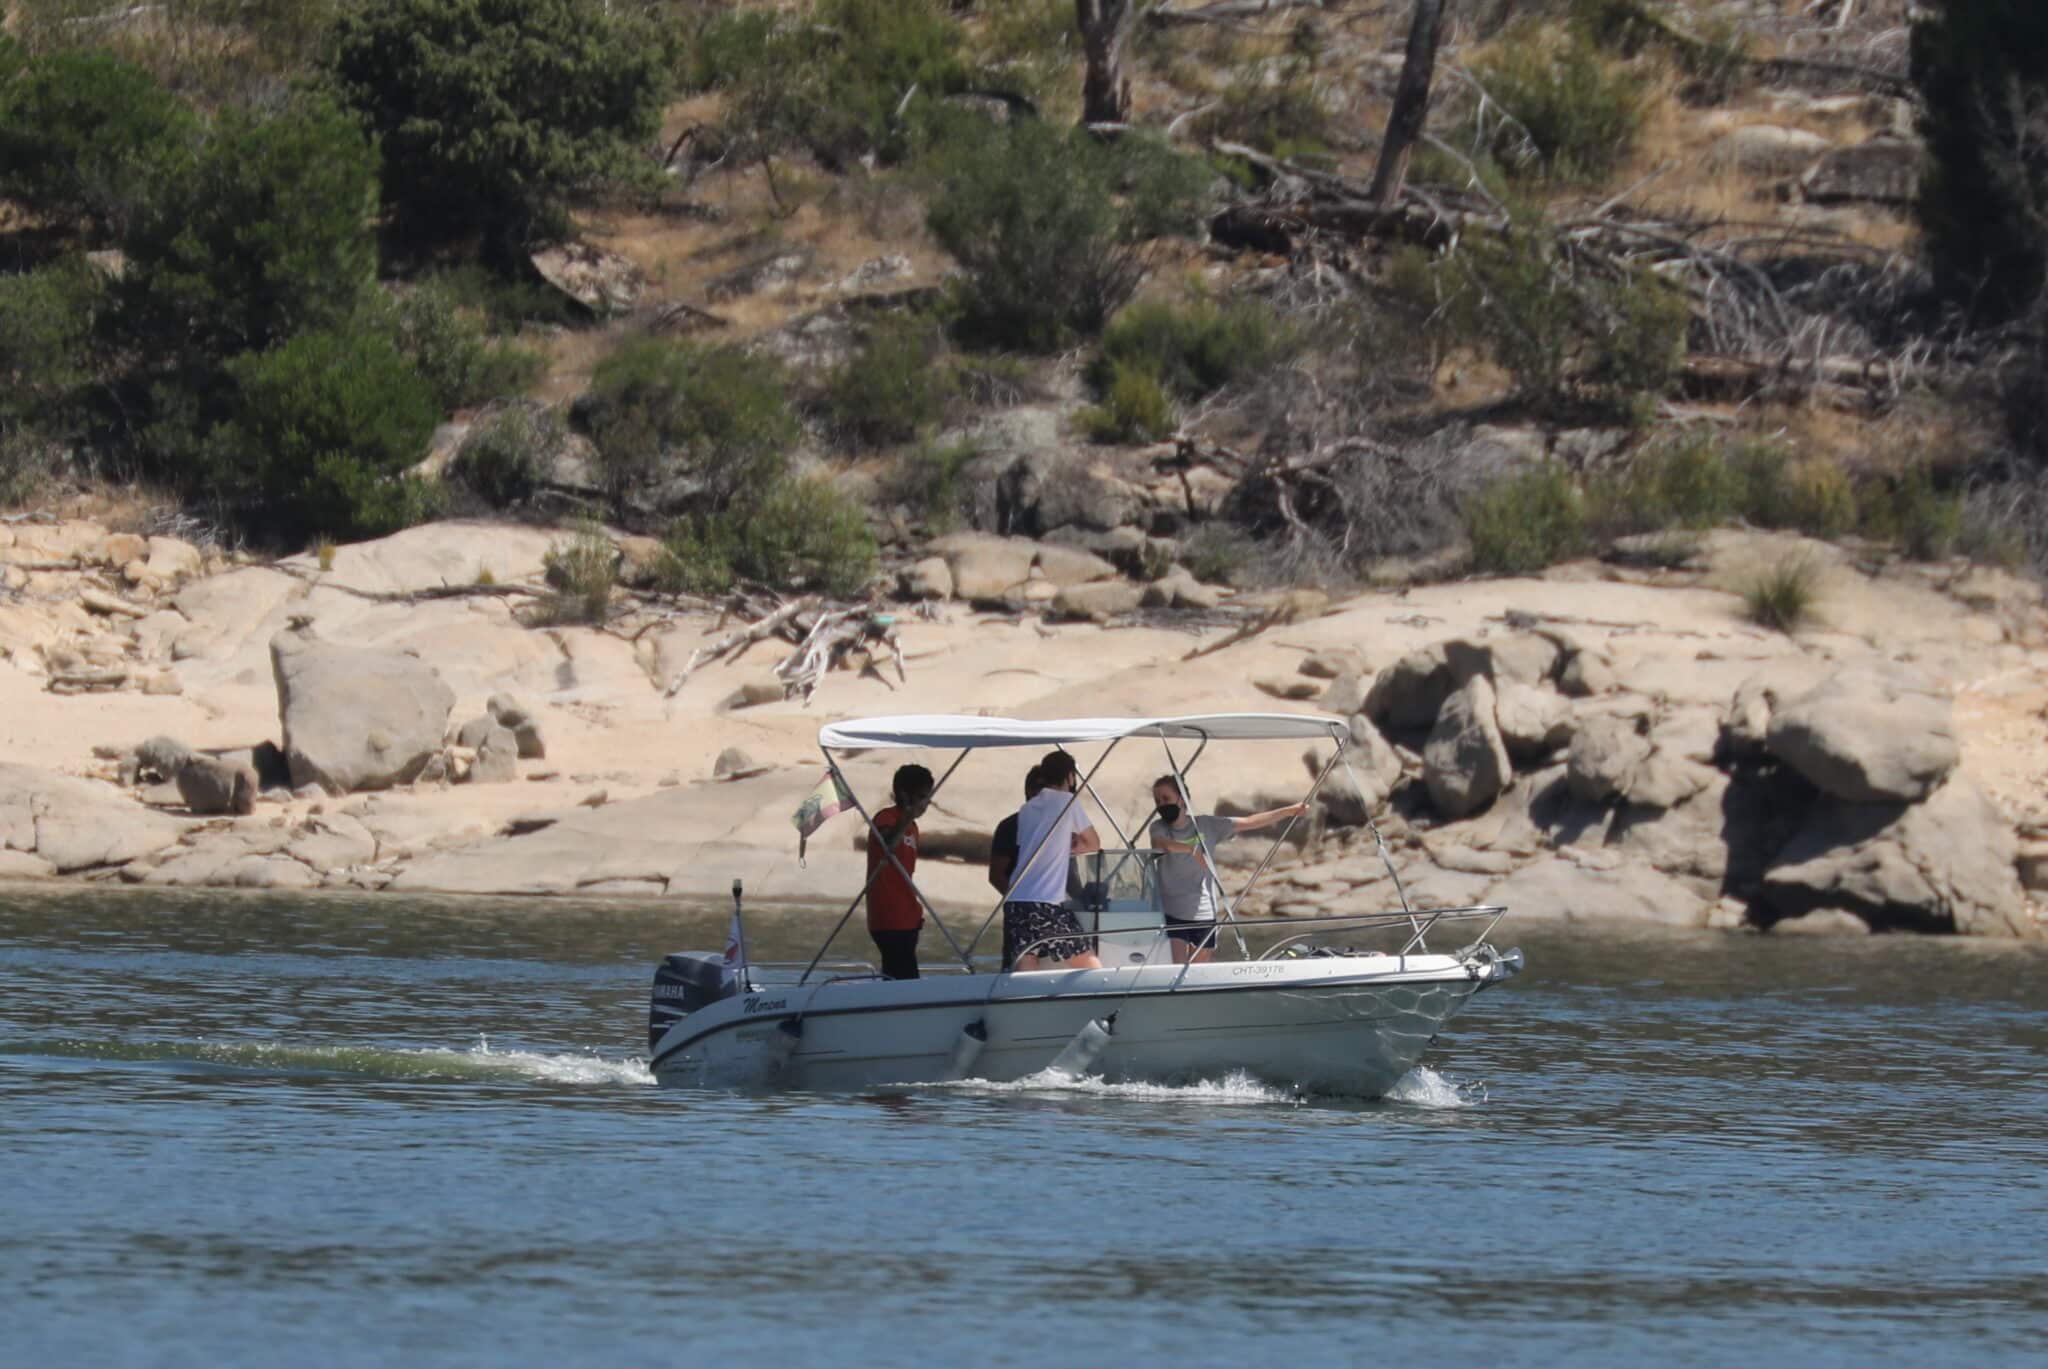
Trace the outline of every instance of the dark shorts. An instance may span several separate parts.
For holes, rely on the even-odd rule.
[[[1013,967],[1018,957],[1028,952],[1044,959],[1066,960],[1094,951],[1094,939],[1085,935],[1075,914],[1059,905],[1033,902],[1006,902],[1004,906],[1004,965]]]
[[[1170,940],[1182,942],[1195,951],[1214,946],[1218,924],[1213,920],[1184,922],[1167,919],[1164,925],[1165,933]]]

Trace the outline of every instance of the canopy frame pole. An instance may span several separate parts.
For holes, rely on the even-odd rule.
[[[1047,846],[1046,838],[1060,822],[1056,821],[1041,837],[1038,843],[1028,855],[1023,856],[1021,863],[1012,870],[1009,882],[1010,888],[1015,888],[1017,883],[1034,865]],[[967,945],[967,954],[971,956],[976,946],[1009,900],[1006,889]],[[1125,738],[1117,737],[1112,739],[1094,765],[1082,777],[1082,788],[1093,794],[1091,780]],[[1070,794],[1067,804],[1063,806],[1059,815],[1062,820],[1081,797],[1078,791]]]
[[[1348,755],[1343,750],[1340,743],[1340,752],[1343,756],[1346,772],[1365,818],[1365,822],[1375,839],[1377,851],[1392,880],[1404,912],[1410,915],[1411,926],[1418,940],[1421,938],[1423,929],[1413,916],[1414,912],[1382,832],[1373,816],[1372,807]]]
[[[1251,891],[1268,867],[1301,815],[1289,819],[1272,841],[1265,856],[1231,904],[1233,916],[1236,907]],[[1313,805],[1324,783],[1343,758],[1345,747],[1344,739],[1332,736],[1336,746],[1334,754],[1317,775],[1304,801],[1305,805]]]
[[[889,864],[905,881],[968,971],[972,972],[972,962],[896,855],[893,842],[885,847],[885,855]],[[852,913],[867,896],[884,867],[878,863],[870,870],[861,890],[851,901],[798,980],[799,985],[806,982],[846,924]],[[879,840],[880,830],[860,801],[851,783],[845,778],[829,749],[820,746],[831,774],[866,823],[871,835]],[[969,749],[963,749],[935,784],[932,793],[933,799],[969,754]]]

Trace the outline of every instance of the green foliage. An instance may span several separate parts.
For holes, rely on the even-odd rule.
[[[438,508],[439,490],[400,473],[421,458],[439,415],[430,390],[386,335],[372,329],[303,332],[270,351],[243,355],[226,367],[235,391],[234,417],[209,435],[203,469],[192,473],[202,492],[229,501],[276,534],[326,534],[346,539],[379,536],[428,517]]]
[[[0,507],[20,506],[35,501],[61,464],[62,454],[55,444],[34,431],[0,422]]]
[[[582,520],[566,546],[551,544],[543,557],[544,577],[552,591],[540,605],[539,621],[549,624],[583,624],[601,626],[610,618],[612,595],[618,581],[619,552],[604,528],[593,520]]]
[[[627,342],[599,363],[577,411],[597,446],[599,475],[608,496],[623,511],[630,493],[679,478],[692,482],[708,511],[722,510],[739,498],[765,491],[782,479],[786,452],[798,435],[797,424],[785,401],[779,368],[771,361],[730,349],[644,338]]]
[[[1474,568],[1485,573],[1526,574],[1585,553],[1589,544],[1589,521],[1585,501],[1568,471],[1558,466],[1547,464],[1483,488],[1466,502],[1463,512]]]
[[[144,68],[171,88],[192,95],[201,105],[254,105],[274,95],[282,79],[299,72],[313,56],[342,0],[166,0],[142,6],[109,5],[103,0],[16,0],[11,6],[17,28],[35,51],[42,53],[101,48]]]
[[[963,332],[977,341],[1048,352],[1095,331],[1133,294],[1144,274],[1143,239],[1190,225],[1199,197],[1199,173],[1183,158],[1137,137],[1105,146],[1077,130],[1058,130],[1037,121],[1023,121],[952,141],[938,162],[940,183],[928,206],[927,224],[967,273],[956,294]]]
[[[1912,560],[1935,560],[1954,555],[1963,544],[1966,529],[1964,499],[1960,493],[1946,493],[1938,488],[1933,471],[1924,463],[1917,463],[1896,477],[1869,482],[1857,504],[1863,533],[1872,539],[1894,543]]]
[[[917,316],[891,315],[877,320],[868,330],[861,351],[826,377],[820,398],[827,425],[838,442],[849,447],[876,447],[908,442],[939,417],[948,396],[951,375],[937,363],[942,339],[935,324]]]
[[[101,280],[85,262],[74,259],[36,271],[0,277],[0,431],[17,426],[33,426],[45,434],[68,433],[75,428],[81,409],[81,390],[91,376],[90,351],[95,319],[106,294]]]
[[[1474,68],[1475,77],[1512,122],[1494,120],[1474,130],[1480,145],[1494,161],[1516,173],[1577,182],[1598,182],[1612,172],[1632,151],[1650,109],[1650,86],[1643,76],[1604,57],[1581,33],[1529,24],[1516,25]]]
[[[1603,532],[1612,535],[1677,528],[1698,531],[1718,526],[1742,511],[1749,503],[1742,467],[1730,461],[1724,444],[1713,433],[1694,429],[1653,443],[1638,453],[1620,474],[1596,483],[1591,493],[1591,522]]]
[[[809,589],[844,598],[858,594],[877,571],[877,547],[860,507],[822,479],[782,478],[762,496],[722,515],[693,514],[677,521],[666,539],[661,578],[668,588],[703,593],[723,592],[741,578],[785,590]]]
[[[354,124],[331,104],[307,99],[265,120],[231,112],[220,117],[195,158],[172,179],[123,244],[130,266],[123,284],[123,325],[133,343],[146,354],[204,360],[266,349],[299,331],[338,327],[355,313],[371,282],[378,255],[371,222],[376,186],[374,153]]]
[[[2048,9],[2035,0],[1939,0],[1912,29],[1911,70],[1922,99],[1921,126],[1931,158],[1918,209],[1937,283],[1944,293],[1992,321],[2012,320],[2032,305],[2048,282]]]
[[[899,453],[882,490],[885,499],[906,509],[930,533],[942,533],[951,529],[958,521],[966,495],[965,474],[967,465],[981,453],[971,441],[962,440],[951,444],[922,444]]]
[[[1161,440],[1176,429],[1172,405],[1155,371],[1133,361],[1120,360],[1109,363],[1109,373],[1102,386],[1102,403],[1082,410],[1078,422],[1093,440],[1103,443],[1126,444]]]
[[[546,481],[553,458],[561,450],[567,435],[563,420],[554,409],[530,403],[515,403],[480,420],[455,454],[451,475],[495,508],[512,508],[531,501]]]
[[[1794,555],[1760,571],[1746,582],[1741,590],[1749,618],[1761,626],[1790,635],[1810,617],[1817,594],[1818,574],[1812,562],[1803,555]]]
[[[525,392],[538,378],[544,362],[538,354],[511,341],[489,337],[479,319],[462,305],[459,292],[446,280],[436,277],[398,295],[391,302],[388,321],[401,348],[432,387],[443,410],[461,409]]]
[[[1440,287],[1446,304],[1436,322],[1456,341],[1484,349],[1513,376],[1525,399],[1551,407],[1573,399],[1591,400],[1628,412],[1672,389],[1682,366],[1690,314],[1685,298],[1653,275],[1637,272],[1619,280],[1601,273],[1569,270],[1542,218],[1512,224],[1501,237],[1472,235],[1442,264]]]
[[[462,237],[483,227],[489,246],[506,254],[522,245],[574,189],[652,176],[652,167],[638,151],[658,130],[670,62],[664,31],[591,0],[362,0],[337,20],[329,72],[335,88],[378,140],[383,160],[383,194],[410,229],[433,238]]]
[[[1203,136],[1244,143],[1282,158],[1325,151],[1331,120],[1330,104],[1318,81],[1316,53],[1295,50],[1274,63],[1253,63],[1240,68],[1223,88],[1212,109],[1196,121]]]
[[[1198,400],[1271,367],[1290,350],[1294,342],[1269,305],[1248,296],[1219,304],[1203,295],[1183,304],[1154,300],[1137,301],[1120,311],[1105,329],[1089,378],[1106,393],[1117,369],[1147,373],[1183,399]]]
[[[1181,562],[1197,580],[1212,584],[1237,584],[1249,574],[1258,557],[1258,547],[1253,538],[1243,530],[1227,523],[1209,522],[1197,528],[1180,543],[1179,554]]]
[[[25,64],[12,81],[0,75],[0,192],[40,216],[76,225],[89,240],[107,240],[130,226],[191,153],[199,134],[199,121],[183,103],[146,72],[104,52],[61,50]]]
[[[775,26],[754,15],[732,14],[708,26],[699,45],[694,75],[700,85],[726,91],[725,135],[750,157],[765,157],[789,147],[804,147],[830,166],[843,166],[868,153],[894,162],[927,143],[942,119],[941,98],[968,85],[963,31],[941,0],[817,0],[805,17]]]

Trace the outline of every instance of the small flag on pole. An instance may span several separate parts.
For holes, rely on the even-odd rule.
[[[799,835],[799,864],[804,863],[808,839],[831,818],[852,805],[852,795],[836,772],[828,769],[820,784],[806,797],[792,816],[791,820]]]
[[[721,973],[721,985],[728,989],[743,988],[742,980],[746,962],[743,927],[740,913],[736,907],[729,928],[728,943],[724,952]]]

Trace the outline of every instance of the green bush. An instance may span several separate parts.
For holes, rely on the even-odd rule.
[[[237,357],[226,369],[235,391],[233,418],[209,434],[204,465],[187,473],[187,484],[238,509],[274,541],[289,542],[322,533],[345,539],[383,535],[431,515],[439,507],[437,490],[401,473],[422,457],[439,415],[429,389],[388,338],[376,330],[303,332],[271,351]]]
[[[1057,350],[1078,336],[1092,335],[1133,293],[1144,275],[1143,239],[1191,224],[1199,196],[1198,173],[1183,158],[1133,137],[1105,147],[1080,131],[1055,129],[1037,121],[1024,121],[950,142],[938,166],[940,183],[928,206],[927,225],[967,273],[956,294],[963,332],[978,341],[1041,351]]]
[[[612,595],[618,581],[619,551],[603,527],[591,519],[580,522],[567,546],[550,545],[543,557],[544,578],[551,591],[541,604],[538,616],[541,623],[603,625],[610,617]]]
[[[1258,545],[1249,533],[1228,523],[1210,522],[1199,526],[1179,544],[1179,559],[1193,576],[1205,584],[1240,584],[1250,575],[1258,559]]]
[[[1742,468],[1731,462],[1725,444],[1712,432],[1691,431],[1654,442],[1636,454],[1621,473],[1595,483],[1591,492],[1592,524],[1608,535],[1679,529],[1702,531],[1729,521],[1749,503]]]
[[[539,354],[508,340],[489,337],[480,321],[463,307],[458,289],[442,278],[432,278],[393,298],[388,315],[397,343],[432,387],[443,410],[461,409],[525,392],[538,378],[545,364]]]
[[[54,443],[35,431],[0,420],[0,507],[15,507],[31,503],[41,496],[45,487],[62,463],[62,452]]]
[[[92,332],[106,292],[100,278],[84,261],[75,259],[39,270],[0,277],[0,426],[32,425],[47,434],[72,432],[77,427],[83,406],[81,392],[92,374]]]
[[[1810,617],[1816,596],[1818,575],[1811,561],[1802,555],[1786,558],[1759,572],[1744,584],[1742,592],[1748,615],[1754,623],[1790,635]]]
[[[1240,69],[1227,83],[1211,109],[1196,121],[1201,135],[1248,144],[1281,158],[1326,151],[1331,115],[1329,102],[1318,82],[1315,55],[1307,52],[1291,52],[1276,65],[1254,63]]]
[[[153,200],[167,180],[192,153],[201,129],[196,115],[149,74],[104,52],[63,50],[27,63],[12,81],[0,77],[0,193],[39,215],[77,226],[88,239],[105,239],[123,232]]]
[[[1584,499],[1568,471],[1556,465],[1546,465],[1486,487],[1467,500],[1463,510],[1466,532],[1471,544],[1473,565],[1478,571],[1505,574],[1526,574],[1585,553],[1589,544],[1589,521]]]
[[[1965,512],[1963,495],[1939,490],[1932,471],[1923,463],[1912,466],[1900,476],[1868,482],[1857,504],[1862,533],[1872,539],[1894,543],[1913,560],[1937,560],[1956,554],[1965,536]]]
[[[1177,428],[1172,405],[1156,373],[1139,363],[1121,360],[1111,363],[1110,373],[1102,392],[1102,403],[1084,409],[1079,416],[1081,427],[1096,442],[1116,444],[1129,444],[1162,440]]]
[[[1197,400],[1270,367],[1289,351],[1293,342],[1267,303],[1247,297],[1220,304],[1200,296],[1182,306],[1152,299],[1135,302],[1119,312],[1104,330],[1090,379],[1105,392],[1119,369],[1148,373],[1183,399]]]
[[[456,453],[450,473],[494,508],[512,508],[529,502],[540,492],[556,454],[561,450],[567,434],[562,419],[554,409],[530,403],[515,403],[480,420]]]
[[[888,315],[870,326],[859,353],[828,374],[819,397],[825,420],[835,439],[847,447],[880,447],[907,442],[940,416],[949,393],[950,374],[937,363],[941,340],[937,327],[927,320],[916,316]]]
[[[577,189],[612,182],[649,181],[655,170],[640,150],[658,130],[671,59],[664,30],[592,0],[365,0],[342,13],[336,24],[328,72],[335,88],[377,139],[383,162],[383,195],[409,229],[431,238],[459,238],[484,228],[487,248],[509,258],[558,213],[564,196]]]
[[[803,18],[773,26],[753,16],[734,14],[707,26],[694,65],[697,81],[727,93],[724,135],[749,158],[770,156],[788,147],[803,147],[834,168],[871,154],[894,162],[923,146],[946,117],[941,99],[968,85],[963,29],[939,0],[818,0]]]
[[[232,112],[220,116],[194,160],[174,175],[122,244],[130,262],[121,289],[123,330],[145,356],[173,356],[201,364],[268,348],[302,330],[339,328],[356,313],[371,283],[378,255],[372,224],[376,193],[375,153],[353,122],[331,104],[308,99],[264,120]]]
[[[875,539],[859,506],[821,479],[784,478],[759,498],[723,515],[693,514],[677,521],[666,540],[660,579],[667,589],[718,594],[742,579],[785,590],[813,590],[841,598],[858,594],[876,572],[878,561]]]
[[[629,495],[675,479],[690,481],[706,511],[717,513],[741,497],[766,491],[782,479],[786,452],[798,435],[798,426],[785,401],[780,370],[773,362],[731,349],[643,338],[626,343],[597,364],[577,412],[597,447],[598,474],[608,496],[622,513]]]
[[[885,499],[908,510],[930,533],[948,532],[958,521],[966,495],[965,469],[981,452],[972,442],[964,440],[945,445],[923,444],[899,453],[882,490]]]
[[[1513,123],[1494,120],[1474,130],[1481,147],[1495,162],[1519,174],[1533,174],[1566,181],[1597,182],[1611,173],[1632,152],[1650,109],[1650,84],[1640,75],[1605,58],[1592,43],[1575,31],[1544,28],[1534,22],[1515,26],[1492,51],[1473,66],[1476,79]]]

